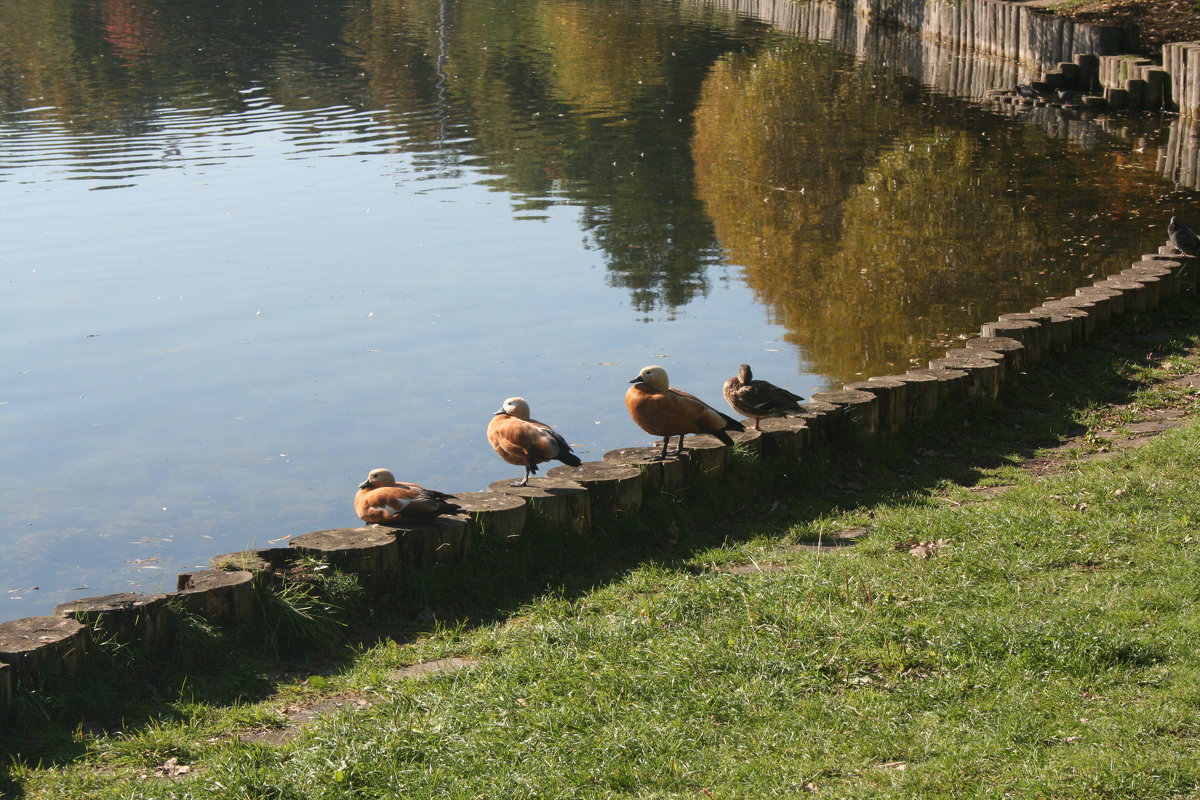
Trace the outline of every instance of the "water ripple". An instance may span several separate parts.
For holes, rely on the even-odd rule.
[[[290,160],[338,157],[366,157],[404,150],[458,149],[468,142],[456,128],[453,138],[428,145],[411,133],[438,122],[437,117],[429,110],[384,112],[337,105],[306,109],[285,108],[264,95],[246,95],[244,108],[237,113],[218,112],[208,104],[190,108],[161,107],[139,122],[135,133],[76,131],[58,118],[57,109],[44,107],[0,115],[0,182],[12,182],[18,174],[24,184],[64,179],[102,181],[108,189],[116,179],[121,186],[136,185],[139,178],[154,170],[191,167],[216,168],[236,159],[251,157],[265,148]]]

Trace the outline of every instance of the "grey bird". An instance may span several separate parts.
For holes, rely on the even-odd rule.
[[[1189,227],[1178,221],[1177,216],[1172,216],[1168,225],[1168,242],[1175,248],[1183,253],[1191,255],[1200,255],[1200,237]]]

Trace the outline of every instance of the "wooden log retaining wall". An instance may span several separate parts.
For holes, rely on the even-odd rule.
[[[1075,44],[1109,40],[1097,34],[1079,31],[1079,26],[1062,28],[1062,42],[1071,41],[1071,47],[1034,64],[992,55],[975,46],[982,19],[993,20],[985,11],[999,0],[965,0],[961,3],[928,3],[937,11],[929,27],[890,31],[871,23],[869,7],[865,16],[857,12],[856,0],[695,0],[704,7],[725,13],[753,15],[793,35],[828,42],[868,66],[900,72],[937,93],[979,101],[992,100],[1019,82],[1039,78],[1050,85],[1074,71],[1070,81],[1079,86],[1096,76],[1096,91],[1112,88],[1102,105],[1118,99],[1128,106],[1131,94],[1144,110],[1161,105],[1182,115],[1167,121],[1165,143],[1136,134],[1135,148],[1158,150],[1157,173],[1183,187],[1200,188],[1200,98],[1189,100],[1200,88],[1200,57],[1187,45],[1167,45],[1161,69],[1147,59],[1110,53],[1098,55],[1077,50]],[[1133,139],[1122,116],[1063,114],[1059,108],[1025,102],[995,105],[995,109],[1041,127],[1049,136],[1066,139],[1083,149],[1092,149],[1114,138]],[[1019,19],[1029,20],[1043,16],[1029,11]]]
[[[289,547],[220,555],[213,559],[214,569],[182,574],[171,597],[186,610],[222,625],[238,625],[254,610],[254,587],[307,556],[358,574],[369,589],[402,579],[405,569],[432,569],[441,564],[468,558],[478,542],[491,538],[500,546],[515,546],[528,537],[592,536],[592,518],[636,513],[647,499],[660,492],[683,498],[689,486],[713,486],[710,479],[747,462],[729,457],[731,449],[709,436],[688,437],[686,454],[660,461],[651,460],[658,447],[621,448],[577,468],[556,468],[524,489],[507,480],[490,485],[489,491],[459,494],[465,513],[410,527],[371,526],[313,532],[294,538]],[[1086,343],[1122,315],[1151,312],[1166,299],[1182,292],[1196,293],[1199,258],[1180,255],[1164,245],[1158,253],[1141,256],[1131,267],[1026,312],[1005,314],[982,325],[979,336],[933,360],[928,368],[846,384],[842,389],[818,392],[796,417],[762,420],[762,430],[738,434],[738,448],[779,464],[820,457],[824,446],[844,448],[863,438],[894,433],[944,407],[993,399],[1008,378]],[[169,639],[166,596],[126,593],[66,602],[51,615],[0,623],[0,709],[24,686],[35,686],[46,677],[76,674],[97,640],[113,638],[158,644]]]
[[[754,16],[796,35],[828,42],[868,63],[881,46],[890,50],[886,63],[938,91],[976,98],[985,98],[990,91],[1012,88],[1018,81],[1040,82],[1050,90],[1066,84],[1070,88],[1095,89],[1104,106],[1129,110],[1162,108],[1200,119],[1200,42],[1165,44],[1160,65],[1149,59],[1125,54],[1125,28],[1073,22],[1020,3],[1003,0],[720,0],[698,0],[703,7]],[[901,28],[919,34],[920,43],[879,33],[881,27]],[[985,57],[963,59],[966,54]]]

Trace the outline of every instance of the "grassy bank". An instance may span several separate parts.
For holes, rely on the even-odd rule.
[[[1191,410],[1194,392],[1169,380],[1200,369],[1200,316],[1189,300],[1157,314],[1154,331],[1133,326],[1017,383],[1001,402],[808,469],[762,468],[738,489],[743,502],[696,511],[667,502],[586,542],[529,544],[406,584],[396,600],[415,612],[398,617],[343,587],[341,597],[367,621],[352,632],[365,642],[352,650],[263,652],[252,643],[214,639],[201,646],[228,648],[238,657],[189,679],[144,674],[138,696],[94,701],[83,724],[67,726],[68,710],[30,704],[20,712],[29,733],[9,733],[6,790],[26,798],[300,798],[797,797],[1192,797],[1200,795],[1200,617],[1196,612],[1200,558],[1200,428],[1190,424],[1118,453],[1111,439],[1131,423],[1168,407]],[[851,546],[814,547],[853,527],[867,529]],[[96,675],[94,685],[134,689],[129,676]],[[408,669],[413,663],[448,658],[442,671]],[[1045,450],[1075,436],[1076,451]]]

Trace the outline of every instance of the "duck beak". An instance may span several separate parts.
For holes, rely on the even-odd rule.
[[[502,408],[494,412],[493,416],[497,416],[499,415],[506,414],[506,411]]]
[[[358,489],[366,489],[371,488],[371,483],[369,479],[359,485]]]
[[[639,375],[629,381],[630,384],[634,384],[638,383],[643,382],[643,378]]]

